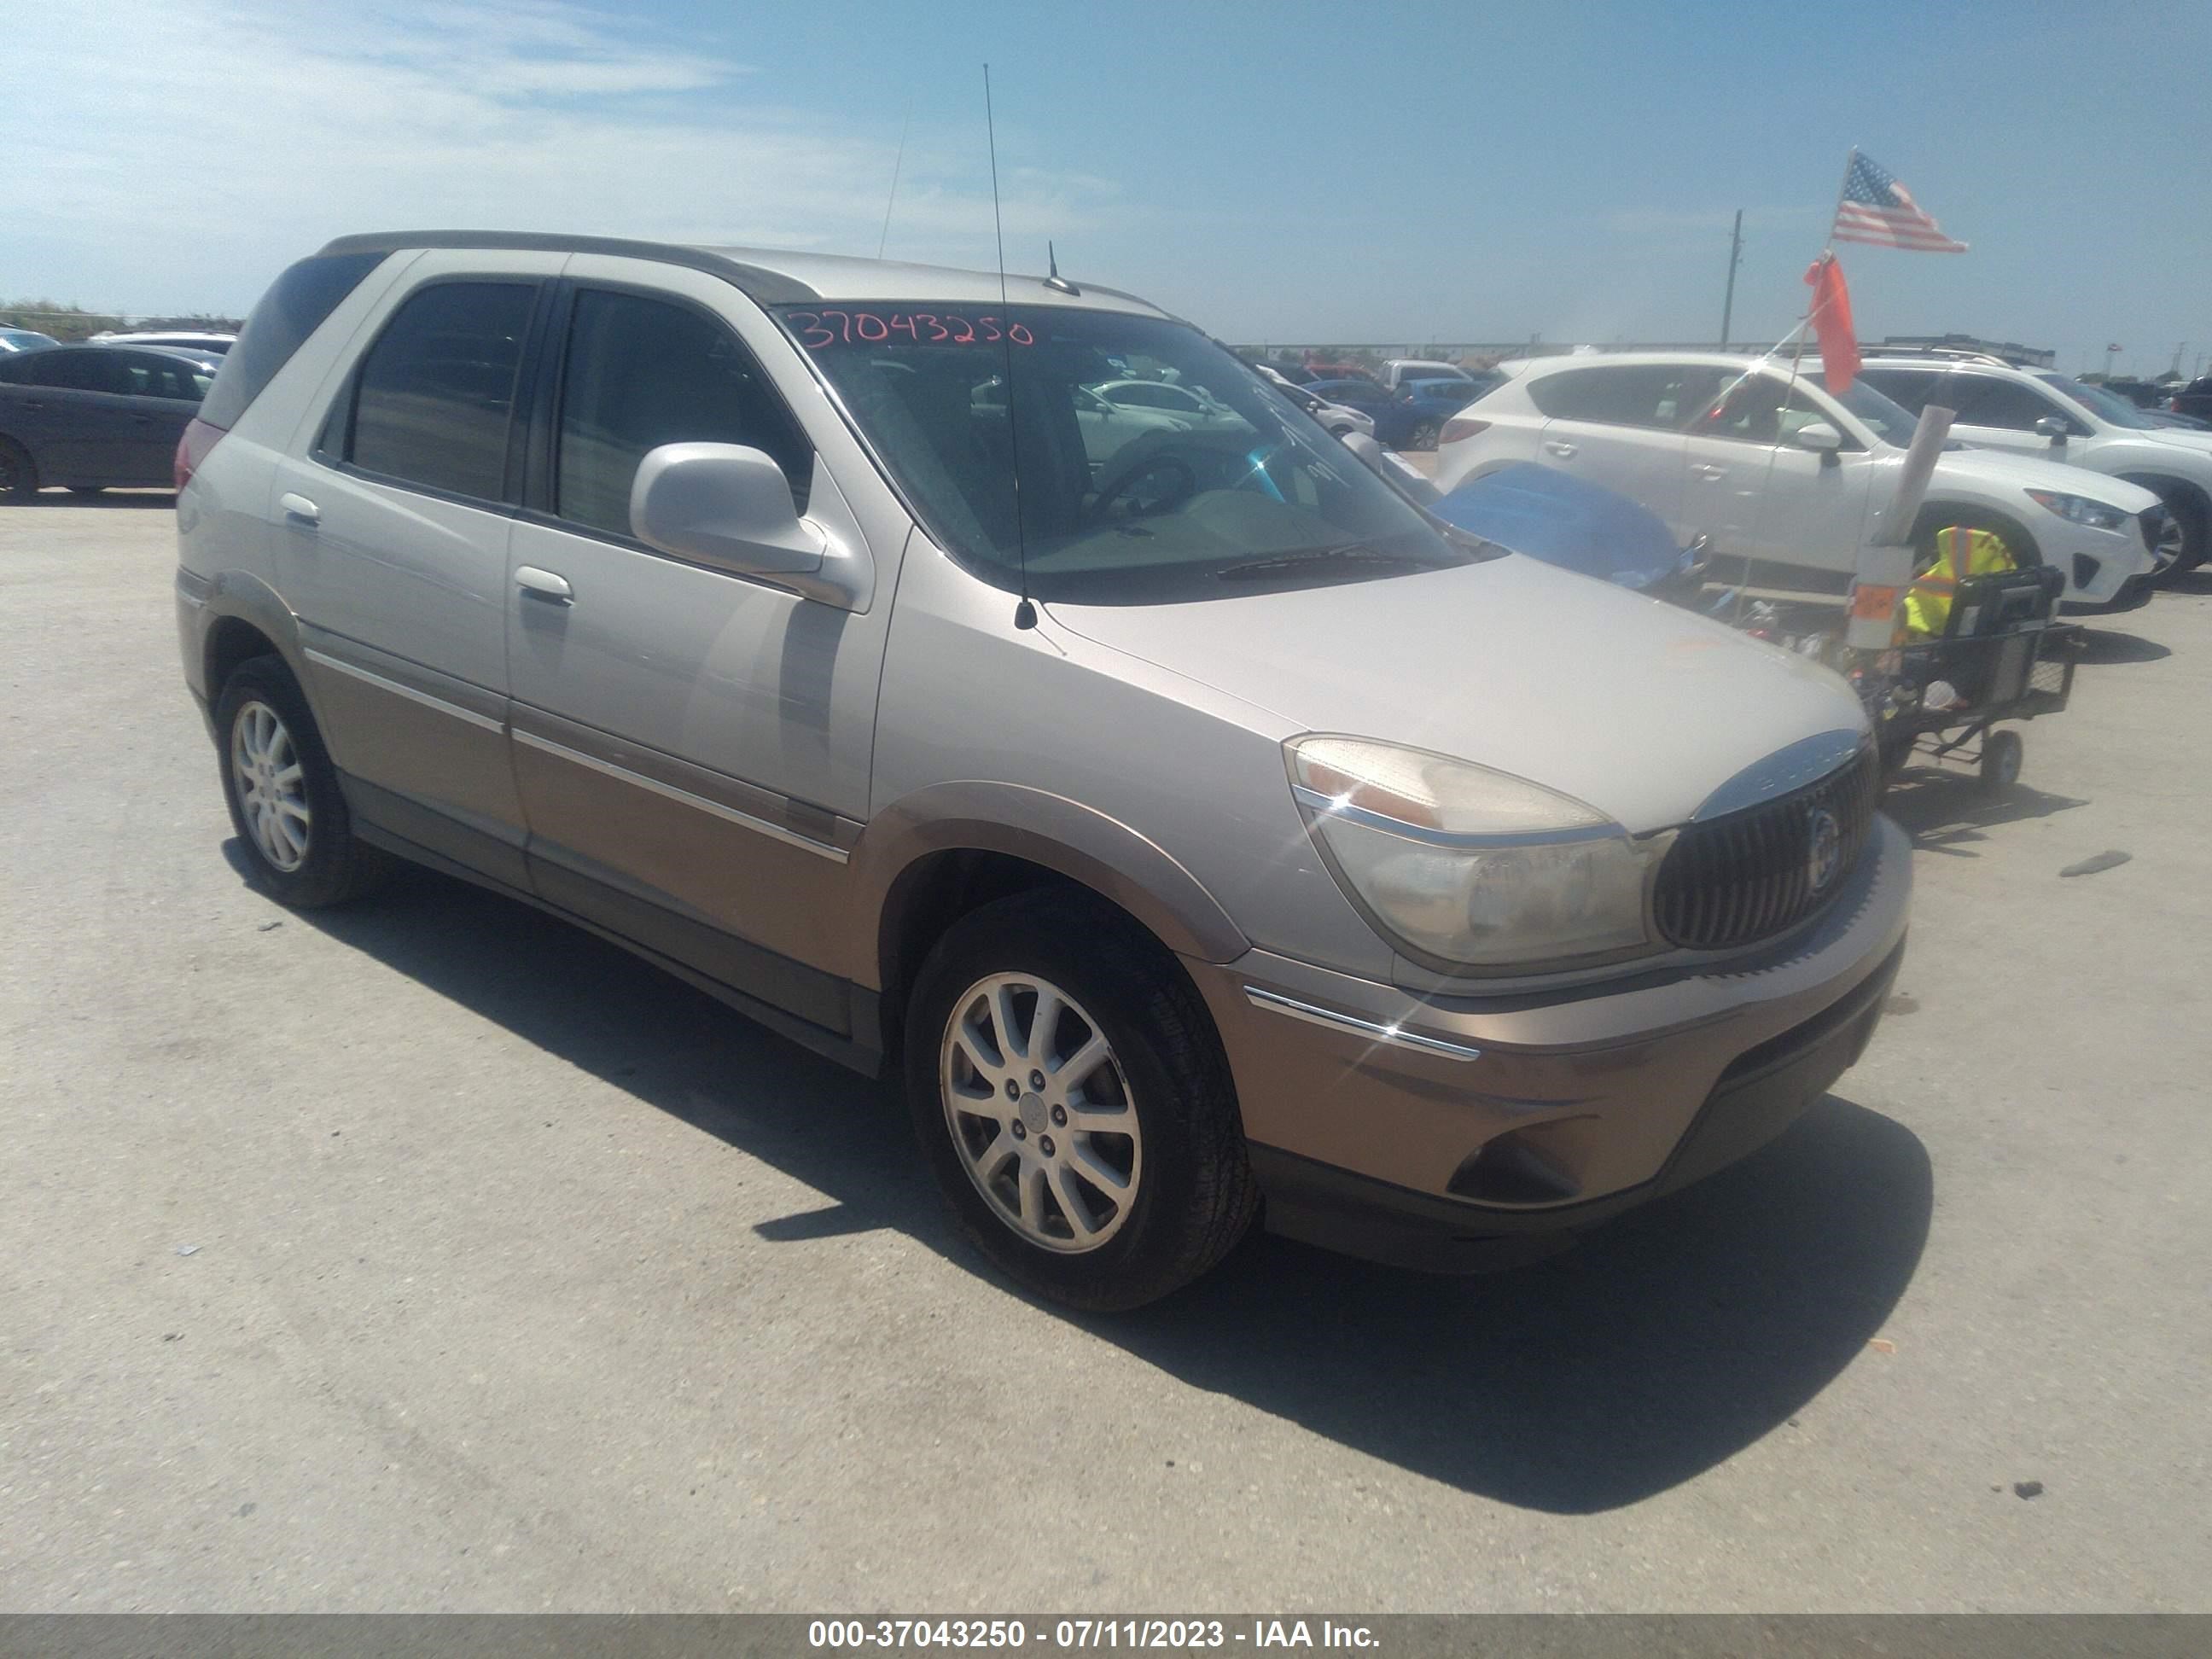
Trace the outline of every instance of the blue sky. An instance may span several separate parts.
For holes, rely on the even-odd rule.
[[[1844,249],[1863,336],[1958,329],[2057,346],[2064,368],[2100,367],[2107,341],[2138,371],[2212,351],[2212,118],[2200,90],[2212,58],[2212,6],[2198,3],[1651,4],[1115,4],[545,3],[377,3],[305,13],[264,0],[104,0],[0,64],[0,295],[39,294],[136,313],[244,307],[280,265],[336,233],[427,223],[546,228],[875,252],[902,130],[907,135],[890,256],[988,265],[992,247],[979,64],[993,64],[1010,264],[1037,269],[1050,236],[1067,273],[1143,293],[1237,340],[1692,339],[1717,331],[1731,210],[1747,210],[1736,334],[1779,337],[1794,323],[1849,146],[1863,145],[1973,250],[1959,258]]]

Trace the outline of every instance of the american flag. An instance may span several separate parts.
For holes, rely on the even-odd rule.
[[[1854,149],[1830,240],[1930,252],[1963,252],[1968,245],[1948,237],[1891,173]]]

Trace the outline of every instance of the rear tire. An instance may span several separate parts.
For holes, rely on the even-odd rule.
[[[1410,449],[1420,451],[1434,451],[1437,447],[1440,436],[1440,427],[1434,422],[1424,421],[1416,425],[1409,435],[1407,446]]]
[[[249,659],[234,669],[220,690],[215,717],[223,798],[258,884],[290,908],[314,908],[343,902],[368,891],[388,871],[386,856],[355,836],[339,781],[302,693],[281,657],[268,654]]]
[[[40,488],[37,469],[31,457],[20,445],[10,440],[0,437],[0,498],[20,502],[35,498]]]
[[[1171,955],[1110,907],[1085,892],[1057,887],[1012,896],[976,910],[951,927],[923,963],[908,1003],[903,1066],[908,1104],[924,1153],[963,1234],[996,1266],[1030,1291],[1086,1311],[1128,1310],[1165,1296],[1210,1269],[1246,1232],[1257,1206],[1232,1080],[1206,1010]],[[1048,994],[1067,1006],[1039,1029]]]

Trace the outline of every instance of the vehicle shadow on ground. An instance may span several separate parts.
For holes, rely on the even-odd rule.
[[[2173,654],[2167,646],[2118,629],[2088,628],[2081,634],[2079,662],[2084,665],[2098,666],[2158,661]]]
[[[20,507],[137,509],[173,509],[176,502],[175,491],[167,489],[108,489],[96,495],[82,495],[64,489],[43,489],[28,499],[13,496],[0,498],[0,504]]]
[[[1976,775],[1929,763],[1910,764],[1892,781],[1881,802],[1881,811],[1909,832],[1916,849],[1969,858],[1979,856],[1967,849],[1969,844],[1989,839],[1984,831],[1996,826],[2042,817],[2090,804],[2084,799],[2057,794],[2018,783],[2000,795],[1986,792]]]
[[[1925,1149],[1901,1123],[1829,1096],[1781,1139],[1745,1164],[1595,1233],[1576,1250],[1534,1267],[1482,1279],[1439,1279],[1371,1267],[1258,1234],[1212,1276],[1164,1304],[1131,1315],[1076,1319],[1082,1328],[1196,1387],[1222,1393],[1421,1475],[1519,1506],[1573,1514],[1628,1504],[1691,1478],[1778,1428],[1866,1349],[1912,1276],[1926,1239],[1934,1188]],[[408,869],[372,902],[296,918],[567,1060],[835,1199],[835,1203],[757,1227],[766,1243],[893,1227],[998,1283],[951,1229],[891,1091],[805,1052],[608,944],[523,905],[427,872]],[[492,1101],[483,1109],[528,1111],[529,1103]],[[1039,1304],[1039,1317],[1074,1317]]]

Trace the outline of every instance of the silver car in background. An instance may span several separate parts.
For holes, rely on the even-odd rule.
[[[972,1241],[1024,1286],[1080,1308],[1124,1308],[1169,1292],[1215,1263],[1253,1224],[1401,1264],[1459,1269],[1528,1259],[1771,1139],[1856,1058],[1902,953],[1910,886],[1905,837],[1875,811],[1875,768],[1859,702],[1829,672],[1674,609],[1512,556],[1435,521],[1197,328],[1105,289],[872,261],[583,239],[443,233],[344,239],[287,271],[247,325],[180,451],[179,617],[185,678],[208,714],[226,800],[255,877],[281,902],[320,906],[364,895],[393,855],[466,876],[607,935],[799,1042],[865,1071],[901,1074],[922,1151]],[[1221,417],[1115,427],[1085,420],[1086,390],[1119,377],[1188,386]]]

